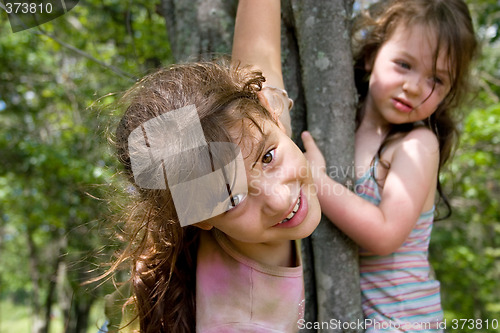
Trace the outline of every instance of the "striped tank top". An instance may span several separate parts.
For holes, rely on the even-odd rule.
[[[360,249],[360,280],[362,295],[362,305],[365,317],[366,331],[371,333],[376,332],[442,332],[439,326],[443,319],[440,297],[440,283],[430,277],[430,266],[428,260],[428,249],[433,222],[434,208],[429,211],[421,214],[414,228],[402,246],[392,254],[384,256],[375,255],[364,249]],[[357,180],[355,190],[358,195],[376,205],[380,203],[381,199],[375,173],[378,162],[378,157],[372,167],[363,177]]]

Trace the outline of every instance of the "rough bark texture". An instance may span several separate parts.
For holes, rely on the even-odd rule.
[[[351,183],[353,178],[354,140],[354,114],[356,99],[353,77],[351,46],[349,37],[352,0],[319,2],[291,0],[300,54],[302,73],[302,82],[307,112],[307,128],[315,138],[326,159],[329,173],[331,177],[342,183]],[[315,285],[317,300],[317,322],[328,322],[333,319],[352,324],[362,319],[360,296],[357,247],[324,217],[318,228],[309,239],[310,243],[305,249],[306,259],[313,262]],[[353,329],[335,328],[330,326],[321,331],[336,332],[357,332]],[[321,191],[343,190],[339,189],[317,189]]]
[[[301,147],[300,134],[305,128],[312,132],[324,154],[332,176],[338,181],[344,183],[353,179],[354,133],[354,110],[356,99],[353,78],[349,33],[351,12],[354,0],[322,1],[282,0],[282,60],[285,85],[289,95],[295,101],[291,115],[294,141]],[[349,323],[362,319],[360,300],[359,276],[356,246],[324,218],[311,237],[302,241],[306,288],[306,322],[329,322],[333,319]],[[206,55],[230,54],[237,4],[237,0],[161,0],[161,9],[166,20],[168,34],[175,61],[197,60]],[[325,332],[358,332],[354,329],[337,329],[329,328],[319,330]],[[313,329],[304,331],[317,331]]]
[[[230,55],[231,51],[237,5],[237,0],[161,0],[161,11],[166,21],[167,31],[174,58],[176,62],[182,62],[221,55]]]

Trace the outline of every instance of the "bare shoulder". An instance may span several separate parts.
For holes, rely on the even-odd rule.
[[[417,153],[421,154],[430,155],[434,155],[439,156],[439,144],[438,140],[436,136],[430,129],[424,127],[420,127],[414,129],[405,135],[401,140],[396,150],[401,150],[412,155]]]
[[[435,134],[429,129],[425,127],[417,127],[406,134],[404,138],[404,141],[409,140],[418,140],[423,142],[424,143],[432,144],[437,147],[438,145],[438,140]]]

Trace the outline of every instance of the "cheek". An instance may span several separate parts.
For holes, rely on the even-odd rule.
[[[248,173],[247,175],[248,187],[248,195],[251,196],[257,196],[261,194],[263,185],[262,172],[259,170],[252,170],[254,171]]]
[[[397,72],[392,66],[387,66],[376,72],[378,73],[375,77],[375,79],[378,85],[382,87],[388,87],[401,84],[403,80],[403,76],[402,74]]]
[[[380,76],[375,73],[373,73],[370,78],[368,94],[372,97],[373,101],[374,100],[384,99],[383,98],[387,92],[388,86],[385,81],[385,78]]]
[[[307,180],[312,183],[313,183],[312,171],[310,165],[304,157],[303,161],[301,161],[300,167],[299,167],[297,176],[299,179],[303,179]]]
[[[279,171],[278,175],[285,179],[292,179],[296,180],[301,181],[312,179],[312,173],[309,165],[303,153],[297,148],[290,152],[287,158],[284,162],[281,169]]]
[[[447,96],[442,93],[443,92],[437,91],[432,92],[432,89],[431,92],[432,94],[428,100],[424,103],[428,105],[428,107],[434,109],[432,110],[436,110],[437,108],[444,99]]]

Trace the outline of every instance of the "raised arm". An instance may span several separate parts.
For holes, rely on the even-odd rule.
[[[312,164],[314,177],[317,188],[322,211],[333,223],[360,246],[376,254],[386,255],[395,251],[403,244],[414,227],[421,213],[430,209],[433,205],[439,161],[439,152],[437,139],[429,130],[421,129],[413,131],[405,137],[396,149],[390,162],[390,168],[384,184],[380,205],[377,206],[357,195],[333,180],[327,175],[325,161],[310,133],[304,132],[302,136],[308,161]]]
[[[281,63],[281,48],[280,37],[281,31],[280,0],[239,0],[235,26],[232,55],[233,62],[239,62],[243,65],[253,65],[262,71],[266,81],[265,85],[272,86],[283,89],[284,85],[282,76]]]
[[[287,135],[291,136],[292,132],[291,127],[291,120],[289,110],[292,104],[284,92],[273,88],[284,89],[281,62],[281,25],[280,0],[240,0],[237,11],[232,54],[232,62],[244,65],[250,65],[262,71],[266,81],[264,85],[272,88],[264,89],[258,97],[271,112],[275,112],[279,118],[280,124]]]

